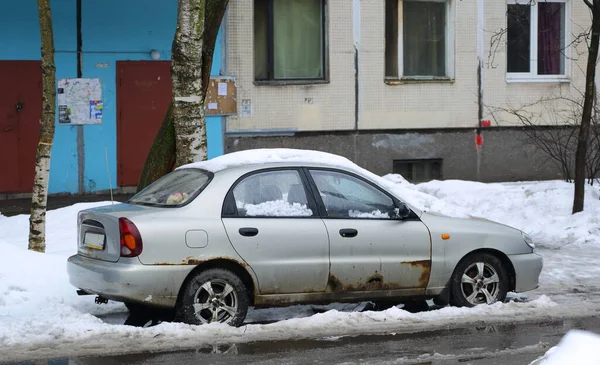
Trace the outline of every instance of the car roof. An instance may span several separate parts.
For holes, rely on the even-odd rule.
[[[258,167],[306,166],[340,168],[346,170],[360,171],[362,169],[346,158],[338,155],[317,151],[310,150],[288,149],[279,148],[277,149],[264,149],[246,150],[230,153],[205,161],[197,162],[179,167],[178,169],[193,168],[198,168],[216,173],[223,170],[230,170],[236,168],[246,168],[255,169]]]

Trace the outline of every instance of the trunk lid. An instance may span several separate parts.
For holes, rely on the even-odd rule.
[[[120,242],[119,217],[125,217],[131,220],[135,223],[135,217],[151,213],[163,209],[159,208],[128,204],[116,204],[84,210],[78,213],[78,254],[89,258],[112,262],[118,261],[120,257]]]

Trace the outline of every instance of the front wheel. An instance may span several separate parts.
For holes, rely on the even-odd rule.
[[[181,302],[178,309],[179,315],[183,322],[191,324],[220,323],[226,323],[233,326],[240,326],[244,321],[249,305],[249,300],[246,288],[241,280],[233,273],[224,269],[209,269],[198,273],[187,282],[182,290]]]
[[[502,262],[495,256],[485,253],[478,253],[466,257],[458,264],[452,278],[452,289],[451,304],[455,306],[461,306],[472,307],[481,304],[491,304],[499,301],[501,302],[505,300],[508,289],[508,276]]]

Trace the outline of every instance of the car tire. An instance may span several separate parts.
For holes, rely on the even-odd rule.
[[[453,306],[466,307],[473,307],[480,304],[492,304],[496,302],[503,302],[507,296],[509,278],[507,272],[502,263],[496,256],[488,253],[476,253],[466,257],[460,261],[455,270],[451,280],[451,303]]]
[[[240,278],[229,270],[216,268],[198,272],[186,282],[182,290],[177,317],[182,321],[189,324],[201,324],[219,322],[238,327],[242,324],[246,316],[249,305],[249,299],[247,289]]]

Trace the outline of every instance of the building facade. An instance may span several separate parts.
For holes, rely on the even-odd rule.
[[[228,70],[237,79],[238,115],[227,118],[225,152],[261,147],[291,147],[323,150],[341,154],[379,174],[398,172],[416,182],[434,178],[494,181],[549,179],[560,178],[560,171],[524,137],[522,122],[508,111],[523,108],[536,115],[535,124],[562,124],[541,100],[558,96],[573,96],[584,87],[585,45],[573,38],[592,23],[584,1],[556,0],[532,2],[525,0],[483,1],[479,0],[240,0],[230,2],[226,49]]]
[[[74,0],[51,0],[54,34],[57,79],[91,78],[100,80],[103,106],[101,124],[73,125],[56,122],[55,138],[52,152],[49,193],[89,193],[105,191],[111,187],[129,191],[136,185],[147,153],[165,114],[171,95],[169,59],[177,18],[177,0],[108,0],[96,1]],[[41,109],[40,34],[36,0],[0,1],[0,83],[2,87],[0,93],[0,194],[30,193],[31,189]],[[218,156],[223,153],[223,118],[219,116],[207,117],[208,157]],[[223,74],[223,37],[219,34],[211,73],[216,75]]]
[[[553,0],[533,2],[525,0],[236,0],[231,1],[217,41],[211,74],[235,79],[234,115],[207,117],[208,157],[250,148],[285,147],[320,150],[340,154],[381,175],[396,172],[413,181],[454,178],[487,181],[535,180],[561,178],[560,171],[527,140],[523,124],[511,111],[523,108],[534,115],[533,124],[548,128],[567,123],[553,110],[562,109],[560,97],[576,99],[585,82],[586,46],[577,35],[584,32],[592,21],[583,0]],[[50,172],[50,193],[94,193],[110,189],[132,190],[170,99],[169,58],[177,15],[177,0],[106,0],[95,2],[80,0],[51,0],[58,79],[88,78],[100,79],[103,105],[101,124],[73,125],[57,122]],[[0,82],[4,87],[0,89],[0,194],[30,193],[41,109],[40,36],[35,0],[0,1]]]

